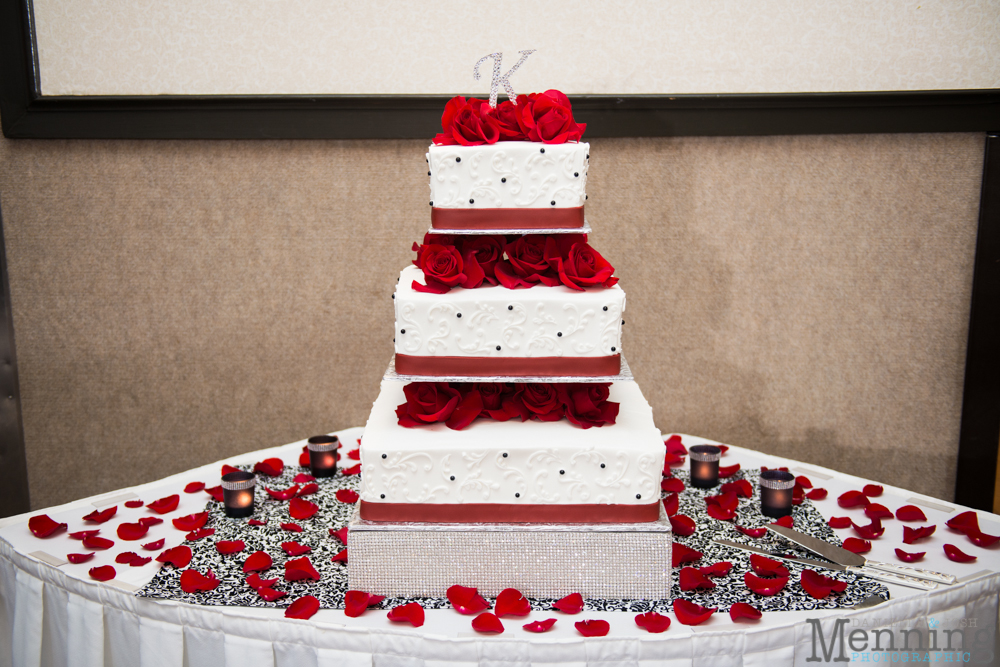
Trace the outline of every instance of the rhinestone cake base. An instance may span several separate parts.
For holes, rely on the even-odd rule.
[[[478,588],[481,594],[492,596],[511,586],[529,597],[559,597],[575,591],[590,599],[669,599],[671,584],[671,535],[669,522],[662,510],[659,521],[640,524],[458,524],[378,523],[362,521],[356,513],[349,525],[350,556],[348,570],[349,588],[386,596],[443,597],[449,587],[457,584]]]

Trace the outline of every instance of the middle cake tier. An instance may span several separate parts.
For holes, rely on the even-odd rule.
[[[613,376],[620,372],[622,315],[625,308],[625,292],[618,286],[589,288],[583,291],[561,286],[536,285],[526,289],[509,289],[498,285],[469,289],[455,288],[445,294],[420,293],[412,288],[413,281],[425,284],[423,272],[413,265],[402,271],[395,292],[395,371],[401,375],[438,376]]]
[[[615,382],[609,387],[608,400],[620,404],[615,423],[584,429],[564,418],[557,421],[501,421],[478,419],[461,430],[451,430],[442,422],[407,428],[398,423],[396,407],[406,402],[402,382],[385,380],[375,402],[363,436],[361,448],[362,476],[361,517],[367,521],[461,523],[523,522],[528,523],[631,523],[657,520],[665,448],[649,407],[636,382]]]

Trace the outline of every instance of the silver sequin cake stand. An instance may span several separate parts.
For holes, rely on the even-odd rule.
[[[670,597],[672,536],[669,522],[661,506],[659,521],[624,524],[450,524],[370,522],[361,520],[357,511],[349,525],[350,557],[348,563],[349,588],[380,595],[414,597],[444,597],[448,588],[456,584],[478,588],[481,594],[492,596],[511,586],[529,597],[560,597],[576,591],[591,599],[666,599]]]

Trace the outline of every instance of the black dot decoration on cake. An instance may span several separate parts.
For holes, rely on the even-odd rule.
[[[509,305],[508,308],[509,311],[512,311],[513,310],[513,306],[511,305]]]
[[[606,467],[606,464],[602,463],[601,462],[600,466],[602,469]]]
[[[456,317],[460,319],[462,316],[462,314],[461,313],[457,313]]]
[[[456,163],[460,163],[461,161],[461,157],[456,157]]]
[[[391,296],[392,300],[393,299],[395,298],[395,294],[393,293]]]
[[[605,305],[603,308],[604,311],[607,311],[608,309],[607,305],[606,307]]]
[[[578,172],[574,172],[574,177],[579,177],[579,173]],[[430,171],[428,174],[430,175]]]
[[[382,459],[386,459],[387,458],[387,454],[385,453],[384,452],[381,456]]]
[[[621,323],[623,325],[625,324],[625,320],[622,320]]]
[[[433,206],[433,201],[430,201],[429,204],[431,206]]]
[[[611,349],[612,352],[615,352],[616,351],[616,347],[612,346]]]
[[[453,474],[451,477],[450,475],[450,480],[453,481],[455,480],[455,476]]]
[[[385,499],[385,494],[380,494],[380,498],[383,499]]]
[[[557,337],[562,337],[562,332],[557,332]]]
[[[520,496],[520,494],[519,493],[515,493],[515,498],[519,498]]]
[[[503,458],[507,458],[508,457],[508,453],[504,452],[502,455]]]
[[[589,153],[586,155],[586,159],[590,160],[589,159]]]
[[[431,172],[429,170],[427,173],[428,176],[431,176]]]
[[[555,206],[557,201],[553,200],[549,203],[553,206]]]
[[[560,475],[564,475],[565,474],[565,470],[560,470],[559,473]]]
[[[405,334],[406,333],[405,329],[401,329],[400,332],[401,334]]]
[[[540,148],[540,153],[544,154],[545,153],[545,149],[544,148]]]
[[[499,351],[501,350],[501,346],[497,345],[499,346],[496,346],[496,350]]]
[[[506,178],[504,177],[505,178],[501,178],[501,183],[506,183]]]
[[[474,204],[474,199],[470,198],[469,201],[470,204]]]
[[[641,494],[636,494],[636,499],[641,499]]]

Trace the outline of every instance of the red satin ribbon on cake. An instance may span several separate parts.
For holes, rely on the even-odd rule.
[[[401,375],[447,376],[580,376],[589,377],[618,375],[621,370],[620,354],[600,357],[465,357],[443,356],[416,356],[395,354],[395,371]]]
[[[642,505],[602,504],[575,504],[571,505],[549,504],[498,504],[482,503],[460,504],[421,504],[369,502],[362,500],[360,504],[360,515],[363,520],[379,522],[466,523],[628,523],[651,522],[659,520],[660,502]]]
[[[433,207],[431,213],[431,228],[454,230],[518,229],[574,229],[581,228],[585,225],[584,206],[573,208],[478,208],[474,209],[460,208],[441,208]]]

